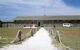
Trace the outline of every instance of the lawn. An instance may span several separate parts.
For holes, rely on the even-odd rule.
[[[9,44],[11,40],[12,41],[16,36],[16,34],[18,30],[21,30],[23,34],[22,33],[23,37],[27,36],[27,37],[31,36],[31,34],[27,32],[30,32],[31,29],[29,28],[0,28],[0,37],[1,35],[2,39],[0,39],[0,48],[7,44]],[[35,30],[34,28],[33,30]]]
[[[64,45],[65,45],[75,50],[80,50],[80,28],[57,28],[55,29],[60,31],[61,39]]]

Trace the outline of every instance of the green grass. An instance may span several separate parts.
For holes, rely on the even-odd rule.
[[[64,44],[69,47],[75,50],[80,50],[80,28],[58,28],[55,30],[59,30],[61,35],[61,39],[63,43]]]
[[[21,30],[23,34],[22,33],[23,37],[32,35],[29,33],[28,32],[32,29],[28,28],[0,28],[0,32],[2,39],[0,41],[0,48],[4,46],[14,39],[16,36],[17,31],[20,30]]]

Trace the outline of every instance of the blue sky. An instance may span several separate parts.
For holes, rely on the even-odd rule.
[[[10,20],[16,17],[17,16],[43,16],[44,14],[49,16],[62,15],[80,15],[80,2],[79,4],[80,0],[0,0],[0,19],[3,20]],[[45,8],[45,13],[44,11]]]
[[[72,7],[76,8],[80,8],[80,0],[63,0],[65,4],[66,4]]]

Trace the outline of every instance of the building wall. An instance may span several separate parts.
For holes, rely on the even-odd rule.
[[[5,28],[14,27],[14,22],[2,22],[2,27]]]
[[[1,27],[8,28],[14,28],[12,27],[17,28],[30,27],[34,24],[39,25],[39,23],[41,27],[42,25],[48,27],[53,27],[54,25],[58,27],[61,26],[62,28],[62,24],[65,23],[70,23],[74,24],[74,27],[78,26],[79,28],[80,24],[80,20],[17,20],[13,22],[5,22],[1,23],[0,21],[0,27],[3,26]]]
[[[76,25],[74,26],[79,26],[80,24],[80,20],[31,20],[33,21],[29,20],[31,21],[20,21],[22,22],[18,21],[15,22],[17,26],[18,25],[20,27],[28,26],[26,27],[31,26],[34,24],[38,25],[40,22],[40,25],[45,25],[43,26],[49,27],[54,26],[54,25],[58,27],[61,26],[62,28],[62,24],[65,23],[71,23]]]

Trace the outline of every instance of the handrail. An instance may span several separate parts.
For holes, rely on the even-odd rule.
[[[15,43],[16,39],[18,39],[20,29],[19,31],[18,29],[18,31],[15,38],[9,43],[12,43],[10,44]],[[32,30],[33,31],[32,27],[28,33],[30,34],[30,32],[32,36],[33,34]],[[26,35],[23,39],[20,40],[24,40],[26,37],[27,39]],[[23,34],[22,32],[21,34]]]

